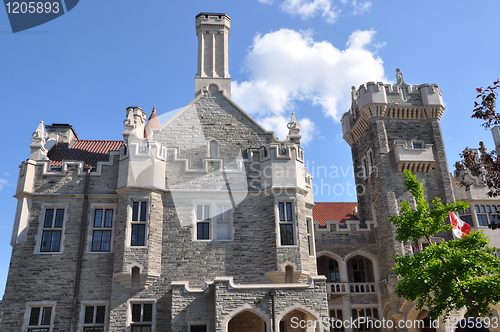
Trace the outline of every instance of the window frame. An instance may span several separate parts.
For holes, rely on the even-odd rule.
[[[193,210],[193,234],[192,239],[196,242],[229,242],[234,241],[234,229],[233,220],[234,208],[231,207],[231,203],[227,201],[199,201],[194,203]],[[199,224],[208,225],[208,238],[198,238],[199,232]],[[220,238],[218,235],[218,225],[226,225],[228,237],[226,238]],[[226,219],[219,220],[218,217],[227,213]],[[201,218],[199,218],[199,207],[201,207]],[[221,214],[219,208],[222,207]],[[211,213],[211,211],[215,211],[215,213]]]
[[[308,253],[310,257],[316,257],[315,242],[314,224],[313,223],[312,218],[308,217],[306,217],[306,232],[308,248]]]
[[[363,180],[367,180],[369,176],[368,161],[367,156],[366,154],[362,156],[361,160],[362,166],[362,178]]]
[[[40,329],[48,329],[47,332],[52,332],[54,325],[55,314],[56,308],[56,301],[40,301],[38,302],[28,302],[26,303],[24,319],[22,328],[22,332],[27,332],[31,330]],[[33,308],[48,308],[51,307],[50,320],[49,324],[41,325],[41,320],[43,316],[43,310],[40,311],[38,319],[39,324],[35,325],[30,325],[31,315]]]
[[[354,258],[354,257],[350,259],[351,263],[351,270],[353,279],[353,283],[362,283],[367,282],[367,271],[365,265],[365,259],[363,258]],[[360,278],[358,277],[362,277],[363,280],[359,281],[355,280]]]
[[[470,207],[471,212],[474,211],[473,214],[475,215],[476,225],[479,228],[488,228],[488,224],[489,225],[494,222],[497,223],[499,222],[500,210],[500,205],[493,202],[474,202]],[[486,224],[484,224],[484,216],[486,219]],[[495,219],[493,216],[496,216],[496,221]]]
[[[116,205],[108,204],[91,204],[91,212],[89,217],[87,249],[86,251],[87,253],[98,254],[113,253],[114,233],[114,228],[116,220]],[[94,236],[94,231],[111,231],[109,251],[101,250],[93,250]],[[95,227],[95,210],[103,210],[103,214],[102,219],[103,222],[102,227]],[[112,210],[113,215],[111,222],[111,227],[105,227],[104,223],[106,210]]]
[[[68,204],[42,204],[39,217],[39,222],[34,251],[34,254],[62,254],[64,250],[65,228],[68,216]],[[42,244],[45,231],[59,231],[61,235],[59,241],[59,251],[42,251]],[[55,225],[57,210],[63,210],[62,227],[45,227],[44,223],[45,223],[46,214],[48,210],[54,210],[52,225]]]
[[[343,316],[344,316],[343,309],[339,308],[333,308],[329,309],[329,318],[334,320],[343,322],[344,321]],[[345,329],[344,324],[339,324],[340,326],[341,327],[337,327],[334,323],[334,326],[330,327],[330,332],[340,332],[345,331]]]
[[[500,205],[494,201],[478,201],[480,200],[470,202],[470,206],[466,209],[458,212],[460,218],[465,222],[468,220],[465,219],[470,219],[472,224],[471,226],[480,229],[487,229],[492,222],[499,222],[500,214]],[[485,218],[487,223],[485,225]]]
[[[460,218],[461,219],[465,222],[469,223],[469,224],[471,227],[475,227],[474,223],[474,219],[472,215],[472,210],[476,210],[474,208],[470,207],[469,207],[464,210],[459,211],[458,214]],[[470,219],[470,224],[468,221],[463,218],[466,217],[466,219]]]
[[[297,219],[296,204],[295,200],[291,199],[277,199],[275,204],[276,222],[276,229],[277,241],[278,247],[283,248],[289,248],[298,247],[298,238]],[[282,226],[290,226],[292,231],[292,244],[283,244],[282,237]],[[291,221],[289,218],[288,203],[292,205],[290,209],[291,213]],[[284,211],[283,220],[282,219],[280,204],[283,204],[283,213]]]
[[[126,331],[131,332],[133,326],[146,326],[151,325],[151,332],[156,332],[156,299],[129,299],[127,304],[128,308],[127,312],[127,316],[128,326]],[[141,304],[141,322],[134,322],[133,319],[133,312],[132,312],[134,304]],[[144,308],[143,304],[152,304],[151,322],[147,321],[143,321]]]
[[[127,227],[127,239],[126,248],[144,248],[148,247],[149,228],[150,208],[150,202],[149,198],[132,198],[129,205],[128,209],[129,213]],[[133,242],[134,230],[135,226],[144,226],[143,244],[139,245],[134,245]],[[137,220],[133,220],[135,215],[134,210],[134,204],[139,204],[138,209]],[[143,206],[145,207],[145,211],[141,211]],[[145,220],[141,220],[143,216]]]
[[[374,161],[374,154],[372,149],[371,148],[367,150],[366,155],[366,162],[367,166],[366,175],[367,178],[371,176],[374,173],[376,173],[376,167]]]
[[[85,328],[90,328],[103,327],[103,331],[106,332],[108,331],[109,317],[109,301],[82,301],[80,311],[79,322],[80,330],[85,332]],[[93,323],[85,323],[85,319],[86,307],[91,307],[105,306],[104,323],[95,323],[96,317],[96,309],[94,309],[93,319]]]

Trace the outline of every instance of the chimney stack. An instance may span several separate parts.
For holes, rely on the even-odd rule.
[[[198,39],[198,68],[195,80],[195,97],[199,94],[203,88],[215,83],[219,88],[223,90],[227,96],[231,97],[231,83],[228,68],[228,40],[231,20],[228,15],[221,13],[201,13],[196,16],[196,31]]]

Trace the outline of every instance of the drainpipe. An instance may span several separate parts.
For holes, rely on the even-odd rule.
[[[275,301],[276,291],[275,289],[271,289],[270,291],[269,289],[269,294],[271,297],[271,316],[272,332],[276,332],[275,312]]]
[[[83,257],[85,245],[85,235],[87,226],[88,212],[88,194],[90,178],[90,173],[93,167],[88,167],[86,173],[84,187],[84,197],[82,217],[80,235],[79,248],[77,260],[77,265],[75,279],[75,283],[73,297],[73,301],[71,319],[71,324],[70,331],[72,332],[76,330],[77,323],[78,303],[79,292],[80,286]]]

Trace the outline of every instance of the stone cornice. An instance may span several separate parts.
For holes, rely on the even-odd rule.
[[[358,111],[357,118],[352,111],[344,114],[343,120],[344,138],[351,147],[367,130],[369,121],[373,118],[397,119],[402,120],[417,120],[440,119],[444,111],[444,107],[440,105],[412,106],[399,105],[393,105],[373,103],[364,106],[361,110]]]

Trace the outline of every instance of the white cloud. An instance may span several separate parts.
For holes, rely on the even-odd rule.
[[[4,185],[8,185],[8,180],[1,178],[0,179],[0,191],[3,190]]]
[[[354,8],[353,14],[356,15],[362,14],[363,13],[369,11],[372,5],[372,3],[371,1],[367,1],[359,2],[359,4],[357,0],[353,0],[352,3],[352,4]]]
[[[297,15],[303,20],[311,18],[316,16],[319,14],[329,23],[334,23],[340,11],[333,6],[333,1],[331,0],[286,0],[281,3],[280,7],[283,11],[288,13],[292,15]]]
[[[322,108],[324,115],[338,122],[343,113],[349,109],[351,100],[351,86],[357,86],[369,81],[385,81],[382,59],[369,49],[374,48],[373,39],[375,31],[355,31],[350,36],[345,49],[341,50],[326,41],[314,41],[311,31],[302,32],[287,29],[256,36],[244,64],[249,74],[249,81],[233,82],[232,89],[232,98],[267,128],[275,130],[280,138],[287,134],[286,127],[290,114],[294,109],[295,101],[307,101]],[[314,131],[314,122],[308,118],[299,120],[304,141],[310,140]]]
[[[372,5],[372,1],[364,1],[358,2],[358,0],[281,0],[280,6],[281,10],[293,16],[297,16],[304,20],[320,16],[328,23],[334,23],[340,15],[342,13],[347,11],[354,15],[358,15],[368,11]],[[275,2],[273,0],[258,0],[260,3],[269,5]]]

